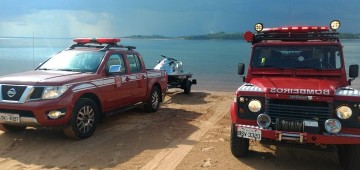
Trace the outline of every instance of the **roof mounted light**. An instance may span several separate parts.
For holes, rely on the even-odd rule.
[[[263,29],[264,28],[262,23],[259,23],[255,24],[254,28],[257,32],[261,32]]]
[[[331,20],[330,27],[333,31],[336,31],[341,25],[340,21],[338,20],[333,20],[332,22]]]
[[[254,38],[254,34],[252,32],[248,31],[243,34],[244,39],[248,42],[252,42]]]
[[[74,39],[73,40],[73,41],[79,44],[79,43],[82,44],[88,43],[105,44],[115,44],[121,41],[120,40],[119,38],[76,38]]]

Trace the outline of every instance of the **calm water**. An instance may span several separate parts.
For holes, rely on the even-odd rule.
[[[163,54],[177,59],[183,61],[183,67],[186,72],[191,72],[198,81],[198,85],[193,86],[194,89],[228,91],[233,91],[242,83],[241,79],[237,74],[237,62],[248,63],[251,47],[251,45],[243,41],[221,40],[149,40],[127,39],[122,39],[121,43],[124,45],[132,45],[137,47],[137,51],[141,53],[145,61],[147,68],[153,68],[157,63],[155,62],[161,59],[160,55]],[[0,38],[0,76],[16,72],[32,70],[40,63],[48,58],[53,54],[71,45],[73,40],[67,39],[34,39],[36,40],[28,39]],[[360,64],[360,40],[342,40],[347,64]],[[359,83],[356,80],[355,84]]]

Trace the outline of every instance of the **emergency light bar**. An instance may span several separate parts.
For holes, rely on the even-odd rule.
[[[100,48],[100,51],[105,51],[110,49],[111,48],[127,48],[128,50],[132,50],[137,48],[134,46],[130,46],[118,45],[117,43],[121,41],[120,38],[76,38],[72,40],[77,43],[72,45],[67,49],[73,49],[79,47],[85,47]],[[107,45],[102,45],[102,44],[106,44]],[[90,43],[92,44],[87,44]]]
[[[335,40],[339,41],[337,35],[339,34],[335,31],[341,26],[340,21],[334,20],[330,23],[330,27],[332,31],[331,33],[328,26],[294,26],[282,27],[268,28],[264,28],[262,23],[257,23],[254,27],[256,34],[251,33],[253,32],[248,31],[244,33],[244,39],[248,42],[256,43],[265,40],[272,40],[295,41],[318,40],[324,41],[329,40]]]
[[[74,42],[82,44],[88,43],[105,44],[115,44],[121,41],[120,40],[119,38],[76,38],[72,40],[74,41]]]

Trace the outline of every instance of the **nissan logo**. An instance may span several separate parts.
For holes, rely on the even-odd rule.
[[[7,93],[8,96],[10,97],[14,97],[16,94],[16,90],[13,88],[11,88]]]

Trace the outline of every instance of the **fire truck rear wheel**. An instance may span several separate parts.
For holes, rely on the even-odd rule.
[[[345,170],[356,170],[360,169],[360,161],[359,163],[360,157],[360,145],[358,144],[356,145],[338,145],[337,149],[338,151],[338,156],[340,164]]]
[[[25,130],[26,128],[26,126],[20,126],[12,125],[4,124],[0,124],[0,130],[6,132],[11,132],[9,133],[14,132],[20,132]]]
[[[94,133],[97,126],[99,114],[98,108],[96,104],[93,100],[86,98],[80,98],[76,103],[73,110],[72,115],[69,126],[64,129],[63,130],[66,136],[71,139],[84,139],[89,137]]]
[[[231,129],[231,138],[230,145],[232,154],[236,157],[246,157],[249,150],[249,139],[243,138],[237,136],[236,128],[234,124],[232,124]]]

